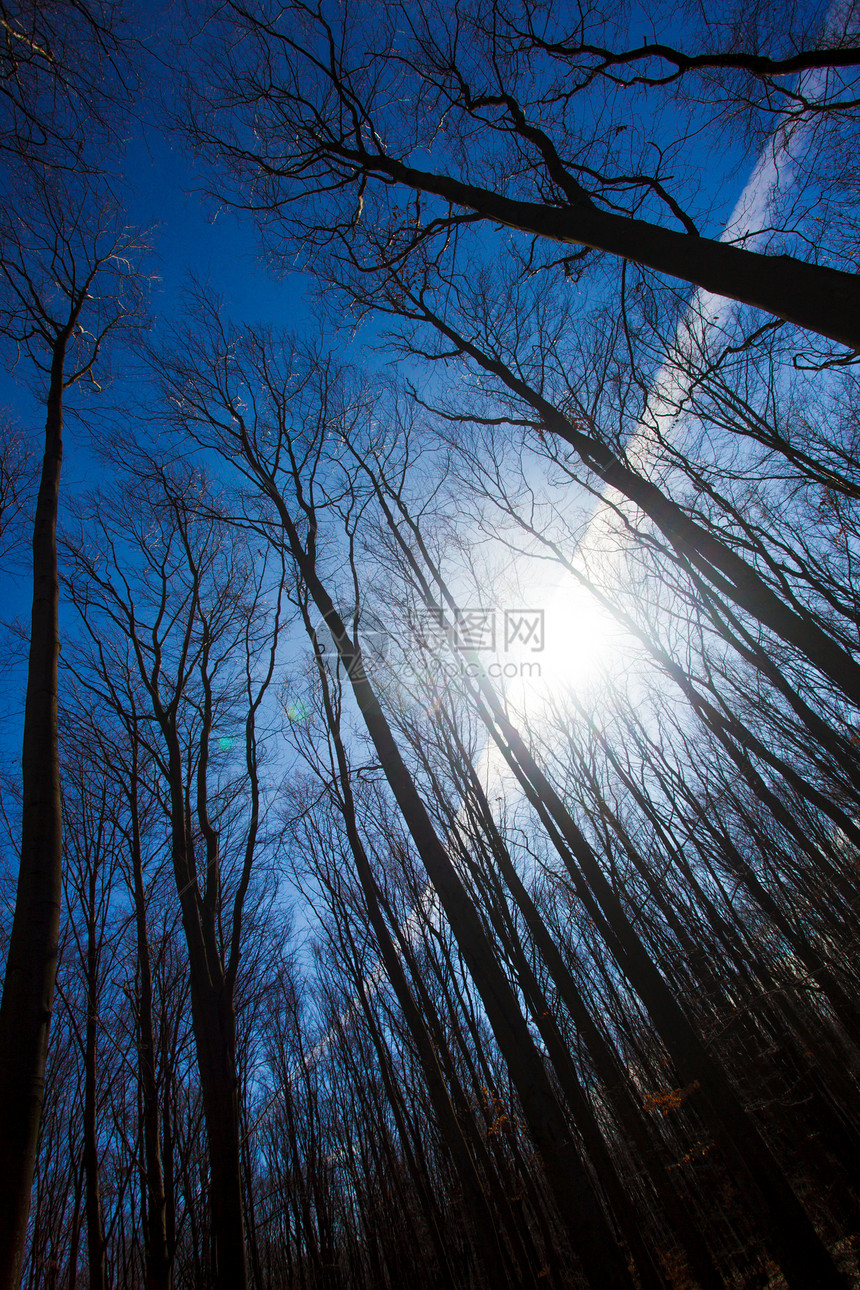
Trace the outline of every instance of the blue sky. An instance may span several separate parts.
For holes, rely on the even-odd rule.
[[[155,252],[150,307],[154,327],[181,308],[181,292],[189,274],[209,283],[225,298],[225,305],[234,316],[281,327],[303,327],[308,317],[306,281],[293,273],[280,282],[262,265],[253,225],[226,208],[219,211],[199,193],[200,179],[192,161],[154,127],[143,125],[129,143],[122,167],[126,183],[129,223],[141,226],[155,225],[153,240]],[[88,441],[84,419],[89,411],[98,413],[98,402],[77,400],[73,392],[69,395],[64,447],[62,502],[96,483],[100,467]],[[3,660],[0,702],[0,754],[8,771],[19,756],[25,671],[6,630],[0,637]],[[45,410],[29,386],[30,374],[24,359],[17,368],[0,372],[0,405],[24,435],[38,461]],[[4,625],[15,619],[25,625],[29,619],[30,582],[25,531],[17,561],[0,570],[0,620]],[[114,380],[105,397],[114,405],[122,397],[123,373],[131,367],[130,357],[117,351],[111,358]],[[61,633],[71,626],[69,614],[62,614]],[[83,419],[75,415],[76,403],[82,408]]]
[[[128,196],[128,222],[143,226],[154,224],[155,275],[151,293],[151,312],[156,335],[160,322],[182,309],[182,288],[189,275],[208,283],[224,298],[225,306],[234,319],[299,330],[317,325],[312,284],[294,272],[279,279],[262,261],[258,237],[252,221],[202,196],[203,172],[144,106],[143,116],[127,146],[121,167]],[[12,770],[19,757],[24,680],[20,646],[13,648],[6,632],[0,639],[6,666],[1,673],[3,693],[0,697],[0,752],[7,770]],[[97,482],[100,465],[90,446],[84,421],[70,415],[67,421],[62,497],[65,502]],[[31,443],[38,458],[45,411],[28,390],[23,364],[19,371],[1,375],[0,406],[8,409]],[[18,621],[26,625],[29,615],[30,581],[26,571],[27,551],[23,546],[18,568],[0,569],[0,622]],[[742,161],[731,170],[735,183],[726,184],[713,196],[713,232],[729,215],[754,165],[753,158]],[[124,371],[133,371],[133,364],[120,353],[114,359],[115,381],[107,396],[112,404],[122,403]],[[75,627],[71,614],[61,613],[61,635]],[[486,238],[488,253],[492,255],[492,232]]]

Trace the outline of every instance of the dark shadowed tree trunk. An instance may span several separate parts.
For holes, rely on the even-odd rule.
[[[123,226],[105,192],[84,186],[74,200],[44,184],[36,184],[7,229],[3,263],[3,328],[47,378],[45,444],[33,531],[33,595],[22,757],[22,829],[18,887],[0,1011],[0,1154],[5,1166],[0,1173],[0,1288],[14,1290],[20,1274],[44,1085],[44,1071],[56,976],[60,911],[62,835],[57,723],[59,635],[58,614],[57,520],[63,444],[64,392],[94,370],[109,334],[129,325],[139,306],[134,283],[140,245],[136,234]]]
[[[656,1027],[673,1058],[682,1081],[690,1086],[694,1098],[706,1101],[705,1116],[727,1160],[747,1182],[746,1193],[793,1289],[842,1287],[846,1284],[765,1140],[740,1101],[719,1061],[708,1051],[632,925],[619,898],[603,872],[598,858],[523,738],[504,712],[504,707],[477,657],[466,653],[473,667],[473,690],[477,706],[496,745],[551,835],[586,910],[599,928],[618,963],[647,1008]],[[388,505],[383,506],[387,522],[430,610],[437,609],[428,576],[448,614],[457,615],[456,601],[402,501],[398,508],[420,551],[424,567],[401,534]]]
[[[324,249],[318,273],[356,263],[374,276],[371,294],[399,267],[419,281],[428,263],[452,262],[458,233],[478,221],[560,245],[595,248],[761,310],[860,350],[860,291],[855,274],[791,256],[762,253],[703,235],[655,174],[626,176],[623,191],[616,176],[633,163],[621,160],[627,120],[619,106],[598,147],[589,92],[600,73],[615,78],[623,58],[573,39],[553,43],[545,33],[578,25],[554,6],[526,18],[519,5],[496,5],[491,23],[463,14],[449,15],[428,4],[391,5],[389,15],[359,4],[348,17],[296,2],[270,18],[237,7],[198,74],[207,84],[193,136],[240,175],[241,202],[277,224],[278,251],[290,237]],[[856,67],[857,46],[839,51],[804,49],[794,62],[722,50],[709,60],[677,58],[671,69],[679,75],[697,66],[759,68],[764,79],[817,67]],[[581,15],[579,32],[592,26],[609,42],[610,9]],[[659,197],[656,206],[675,226],[638,216],[643,203],[627,193]],[[391,111],[393,102],[421,103],[420,128],[406,115]],[[852,95],[841,104],[837,76],[829,91],[829,111],[852,110]],[[645,47],[632,60],[661,56]],[[401,219],[402,209],[415,209],[415,218]],[[609,140],[622,138],[617,157]],[[638,84],[664,84],[646,76]]]
[[[138,994],[136,1015],[146,1198],[144,1221],[146,1290],[170,1290],[172,1253],[168,1246],[167,1211],[161,1148],[161,1121],[156,1073],[156,1053],[153,1020],[153,989],[152,966],[147,925],[141,836],[139,747],[136,712],[127,723],[131,742],[128,793],[130,863],[134,908],[137,957]]]
[[[317,574],[313,556],[304,548],[282,497],[272,496],[292,554],[309,594],[331,632],[384,773],[442,905],[486,1009],[489,1020],[516,1087],[573,1251],[584,1267],[589,1282],[596,1287],[629,1287],[632,1281],[624,1259],[579,1156],[569,1126],[552,1089],[543,1061],[535,1046],[515,996],[496,959],[478,915],[432,825],[424,805],[404,763],[363,665],[362,656]]]
[[[415,1044],[441,1134],[457,1169],[479,1238],[479,1254],[493,1284],[501,1286],[507,1281],[499,1233],[480,1178],[456,1115],[425,1020],[414,997],[381,909],[378,889],[371,864],[360,835],[352,790],[348,760],[341,733],[339,711],[332,697],[329,679],[317,653],[318,669],[325,716],[334,751],[334,766],[340,789],[340,809],[366,905],[368,917],[383,964]],[[307,610],[303,605],[303,618],[309,635],[314,636]],[[442,1250],[442,1267],[447,1266]]]
[[[62,826],[57,729],[57,676],[59,649],[56,529],[62,449],[64,358],[71,327],[60,333],[52,359],[43,462],[33,534],[33,595],[22,765],[23,791],[21,858],[17,895],[0,1012],[0,1225],[0,1283],[4,1290],[14,1290],[20,1275],[44,1090],[44,1076],[57,966],[61,899]]]

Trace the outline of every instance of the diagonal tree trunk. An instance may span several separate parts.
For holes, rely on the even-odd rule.
[[[569,1127],[551,1085],[544,1062],[533,1041],[515,995],[493,953],[479,915],[437,835],[403,759],[363,665],[362,656],[317,574],[314,560],[303,545],[282,497],[276,493],[272,498],[303,582],[333,636],[363,719],[385,775],[462,952],[515,1085],[571,1245],[594,1289],[630,1288],[631,1275],[576,1148]]]
[[[570,875],[578,895],[649,1014],[674,1061],[682,1081],[690,1085],[697,1102],[704,1101],[703,1113],[725,1158],[747,1184],[745,1189],[752,1211],[759,1213],[761,1224],[793,1290],[844,1290],[845,1282],[763,1137],[742,1105],[719,1062],[709,1053],[640,939],[590,845],[538,763],[519,731],[512,725],[493,686],[474,657],[475,668],[474,697],[487,730],[549,833]],[[455,599],[421,538],[415,522],[400,505],[401,513],[416,539],[427,568],[449,613],[456,614]],[[386,518],[430,608],[437,604],[418,560],[404,540],[386,504]]]
[[[477,1170],[456,1115],[425,1020],[413,995],[380,907],[378,887],[359,832],[345,747],[343,743],[338,715],[331,700],[328,680],[317,654],[326,721],[333,745],[341,797],[340,806],[368,916],[382,961],[416,1047],[440,1133],[454,1161],[480,1240],[479,1252],[494,1285],[503,1286],[508,1280],[499,1244],[500,1237]],[[311,631],[310,621],[303,606],[306,630]]]
[[[734,1166],[738,1180],[746,1180],[745,1191],[753,1212],[758,1211],[763,1230],[792,1290],[843,1290],[846,1284],[763,1137],[742,1105],[718,1061],[708,1052],[641,942],[591,848],[521,738],[496,704],[484,708],[485,720],[499,748],[556,843],[586,909],[601,929],[617,962],[644,1003],[677,1068],[682,1081],[690,1085],[694,1099],[707,1105],[704,1113],[725,1158]]]
[[[545,205],[514,199],[448,175],[419,170],[390,156],[343,152],[359,173],[378,175],[418,192],[433,194],[490,222],[563,244],[589,247],[610,253],[697,286],[705,290],[757,308],[855,349],[860,349],[860,282],[855,274],[803,261],[788,255],[769,255],[603,210],[586,200],[563,206]]]

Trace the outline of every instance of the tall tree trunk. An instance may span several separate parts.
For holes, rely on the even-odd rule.
[[[594,1288],[631,1287],[631,1276],[577,1150],[569,1126],[554,1093],[543,1060],[534,1043],[514,993],[496,959],[479,916],[434,829],[424,805],[398,749],[388,723],[364,669],[361,654],[315,571],[314,561],[302,545],[283,499],[277,496],[276,503],[291,550],[313,601],[334,636],[360,711],[387,780],[446,915],[487,1012],[487,1016],[521,1100],[529,1128],[539,1152],[571,1246]]]
[[[156,1072],[153,1018],[153,981],[146,918],[146,903],[143,876],[138,793],[138,748],[136,730],[132,730],[132,762],[129,801],[131,820],[131,859],[136,929],[139,993],[137,1014],[138,1030],[138,1058],[142,1108],[142,1130],[146,1187],[145,1229],[145,1268],[146,1290],[171,1290],[171,1260],[167,1237],[167,1208],[161,1156],[159,1102]]]
[[[697,1279],[706,1290],[722,1290],[724,1283],[702,1235],[693,1224],[678,1187],[659,1155],[630,1092],[626,1078],[606,1040],[594,1020],[545,923],[516,871],[503,839],[496,826],[480,781],[468,761],[466,750],[458,740],[460,763],[466,774],[466,791],[473,797],[502,879],[510,896],[521,913],[536,949],[587,1050],[621,1126],[630,1142],[638,1152]]]
[[[235,1024],[233,1005],[218,979],[197,959],[191,968],[192,1015],[209,1152],[210,1179],[209,1184],[214,1263],[212,1284],[219,1290],[246,1290],[248,1280],[244,1238]],[[195,952],[189,944],[189,960],[195,959]]]
[[[706,1101],[703,1113],[726,1159],[747,1183],[745,1194],[760,1220],[792,1290],[843,1288],[845,1283],[775,1158],[735,1093],[724,1071],[702,1042],[629,921],[618,896],[606,878],[595,854],[516,728],[511,724],[493,687],[476,657],[466,652],[474,666],[474,694],[487,729],[545,826],[570,874],[578,894],[622,970],[641,999],[673,1059],[683,1082],[689,1084],[697,1102]],[[436,601],[414,554],[404,540],[377,482],[373,482],[392,531],[431,609]],[[456,602],[400,499],[395,501],[417,542],[423,559],[450,612],[456,613]],[[567,423],[555,409],[551,411],[555,421]],[[568,427],[574,437],[584,438],[579,432]],[[523,385],[507,373],[513,384]]]
[[[459,1176],[480,1243],[479,1255],[484,1262],[494,1285],[502,1286],[507,1281],[494,1217],[453,1107],[427,1026],[413,995],[380,907],[378,886],[359,831],[346,752],[342,740],[339,717],[331,700],[328,680],[319,662],[320,680],[326,718],[334,750],[341,796],[340,807],[369,919],[382,961],[416,1048],[441,1136],[449,1151]],[[307,612],[302,610],[307,630],[311,627]]]
[[[550,830],[587,911],[601,929],[615,958],[645,1005],[674,1062],[682,1081],[690,1085],[692,1096],[701,1108],[725,1159],[733,1165],[753,1213],[757,1212],[770,1246],[793,1290],[844,1290],[845,1283],[773,1155],[735,1093],[718,1061],[708,1052],[645,949],[589,845],[519,735],[502,712],[488,685],[482,688],[488,707],[483,709],[488,726],[509,765]]]
[[[217,1290],[247,1290],[248,1279],[244,1232],[238,1079],[236,1065],[236,1028],[232,982],[226,975],[219,951],[216,926],[218,913],[211,900],[204,901],[198,886],[186,810],[181,751],[174,715],[158,705],[157,714],[169,748],[169,785],[171,805],[172,858],[188,955],[192,1020],[208,1146],[210,1217],[210,1231],[213,1259],[213,1284]]]
[[[486,1142],[478,1130],[474,1109],[466,1095],[451,1045],[451,1032],[442,1024],[439,1012],[424,980],[422,965],[417,961],[412,940],[404,932],[392,910],[385,904],[388,920],[394,932],[400,954],[408,967],[438,1062],[448,1089],[459,1128],[478,1169],[479,1178],[485,1179],[488,1198],[513,1249],[516,1261],[524,1269],[539,1267],[537,1252],[528,1224],[524,1221],[522,1203],[516,1212]],[[380,904],[384,904],[383,893],[378,888],[377,897]],[[459,1030],[455,1030],[454,1042],[459,1044]]]
[[[208,1146],[211,1238],[213,1254],[213,1284],[217,1290],[247,1290],[247,1266],[244,1239],[235,1018],[232,996],[218,955],[214,925],[202,903],[191,863],[192,844],[185,831],[184,797],[177,741],[171,751],[171,787],[173,819],[173,856],[188,952],[192,1019]]]
[[[57,968],[61,901],[62,825],[57,726],[59,633],[58,618],[59,593],[56,534],[62,451],[64,358],[69,331],[62,331],[54,346],[47,406],[45,446],[33,534],[33,596],[22,758],[23,800],[21,854],[15,907],[0,1012],[0,1279],[0,1290],[15,1290],[20,1280],[44,1091],[44,1078]]]
[[[96,867],[93,863],[90,879],[90,902],[88,914],[87,977],[87,1008],[84,1061],[85,1087],[83,1133],[83,1159],[85,1175],[85,1204],[87,1231],[88,1276],[90,1290],[107,1290],[105,1258],[106,1246],[99,1180],[97,1083],[98,983],[97,947],[95,941],[95,901]]]
[[[517,730],[509,720],[495,691],[476,657],[469,656],[474,666],[474,694],[487,728],[548,831],[573,880],[576,891],[633,988],[640,996],[674,1061],[683,1082],[688,1083],[697,1103],[706,1102],[702,1110],[724,1155],[747,1185],[745,1191],[793,1290],[845,1286],[841,1276],[772,1153],[741,1104],[721,1066],[703,1044],[639,938],[591,848]],[[390,526],[430,608],[435,607],[435,599],[415,555],[404,540],[377,480],[373,484]],[[398,497],[395,503],[414,536],[426,565],[450,612],[457,613],[455,600],[426,548],[418,528]],[[568,439],[585,439],[581,432],[568,426]],[[553,408],[552,429],[566,420]],[[646,481],[638,481],[664,501],[668,501]],[[673,523],[680,509],[669,503]],[[522,386],[509,372],[507,383]],[[549,407],[529,390],[531,399]],[[600,444],[598,454],[612,454]],[[613,460],[625,474],[632,473]]]

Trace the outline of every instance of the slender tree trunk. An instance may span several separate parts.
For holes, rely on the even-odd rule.
[[[87,956],[87,1011],[85,1035],[85,1082],[83,1140],[83,1157],[85,1176],[85,1203],[87,1230],[88,1276],[90,1290],[107,1290],[105,1260],[106,1246],[99,1180],[98,1139],[97,1074],[98,983],[97,978],[97,949],[94,938],[95,898],[95,865],[93,865],[90,886],[90,899]]]
[[[692,1222],[677,1186],[658,1155],[626,1082],[626,1074],[621,1071],[609,1045],[600,1031],[544,922],[517,873],[503,840],[496,829],[479,778],[469,769],[469,791],[474,794],[502,879],[521,913],[538,952],[587,1050],[623,1130],[647,1169],[657,1194],[699,1281],[706,1290],[722,1290],[724,1283],[702,1235]],[[465,749],[459,748],[465,764]]]
[[[171,1256],[168,1248],[166,1219],[167,1209],[161,1156],[159,1098],[156,1078],[152,971],[146,920],[146,903],[143,877],[139,814],[136,731],[132,731],[132,775],[130,794],[132,868],[139,985],[138,1011],[138,1057],[142,1107],[142,1130],[147,1201],[145,1215],[145,1268],[146,1290],[171,1290]]]
[[[478,1177],[486,1179],[486,1189],[499,1222],[512,1246],[516,1260],[524,1270],[539,1268],[539,1263],[531,1232],[523,1217],[523,1208],[520,1204],[516,1213],[486,1143],[478,1129],[473,1109],[466,1096],[450,1044],[450,1035],[443,1026],[437,1009],[431,997],[422,974],[422,967],[416,960],[411,940],[402,930],[392,912],[386,907],[390,924],[394,931],[400,953],[408,966],[438,1062],[444,1077],[459,1128],[478,1169]],[[378,892],[378,900],[383,903],[382,893]]]
[[[209,1188],[214,1260],[213,1283],[217,1290],[244,1290],[247,1286],[247,1266],[244,1241],[238,1094],[236,1063],[235,1017],[231,998],[226,997],[217,980],[213,982],[198,961],[191,969],[192,1012],[209,1151],[210,1179]],[[195,953],[189,945],[189,959]]]
[[[557,829],[563,844],[560,852],[590,916],[603,927],[610,948],[649,1012],[674,1061],[682,1081],[689,1084],[696,1102],[701,1095],[709,1108],[703,1111],[725,1158],[733,1164],[738,1180],[749,1180],[744,1192],[754,1211],[758,1211],[771,1248],[793,1290],[844,1290],[845,1283],[772,1153],[739,1100],[716,1059],[705,1048],[640,941],[590,847],[516,731],[502,713],[487,687],[484,692],[494,712],[485,711],[489,728],[532,803],[549,819],[552,837]]]
[[[506,850],[490,816],[486,799],[456,733],[452,731],[454,746],[447,749],[454,774],[462,782],[467,780],[486,808],[473,836],[466,836],[454,820],[452,831],[459,839],[463,862],[472,872],[474,880],[482,892],[482,904],[498,941],[512,966],[527,1003],[534,1024],[540,1033],[574,1122],[635,1264],[642,1290],[664,1290],[666,1284],[655,1254],[643,1236],[641,1219],[626,1191],[549,1002],[538,981],[508,909],[502,886],[495,872],[496,864],[504,875],[505,867],[500,852]],[[423,749],[417,749],[418,754],[440,803],[445,803],[445,794]],[[481,868],[475,865],[475,851],[484,858]],[[467,800],[461,806],[461,814],[475,805]]]
[[[171,802],[172,857],[188,954],[192,1020],[208,1146],[209,1169],[210,1227],[213,1262],[213,1284],[217,1290],[247,1290],[248,1281],[244,1231],[235,1019],[232,986],[227,979],[218,949],[215,908],[201,898],[193,861],[193,844],[187,830],[181,752],[176,731],[168,712],[160,708],[159,717],[169,748],[169,783]]]
[[[282,499],[278,498],[280,516],[292,551],[311,596],[337,642],[357,702],[387,780],[451,926],[487,1012],[487,1016],[523,1104],[524,1111],[573,1250],[582,1263],[588,1280],[595,1288],[631,1287],[631,1278],[621,1252],[576,1149],[567,1121],[556,1099],[544,1063],[532,1039],[515,996],[492,951],[480,919],[440,841],[406,767],[364,668],[361,655],[316,573],[312,559],[304,549]]]
[[[571,1114],[634,1262],[642,1290],[666,1290],[666,1282],[655,1254],[642,1231],[643,1224],[624,1186],[566,1044],[551,1010],[550,1004],[539,984],[516,933],[504,928],[501,918],[491,913],[497,936],[502,939],[516,972],[534,1022],[543,1040]]]
[[[704,1112],[724,1155],[750,1185],[744,1189],[750,1203],[758,1213],[792,1290],[844,1287],[844,1281],[775,1158],[739,1100],[722,1068],[700,1039],[636,933],[589,844],[520,735],[508,719],[496,693],[476,659],[475,697],[488,730],[548,831],[571,876],[578,895],[631,984],[643,1002],[674,1061],[682,1080],[690,1085],[698,1103],[702,1094],[710,1109]],[[414,523],[398,503],[447,606],[453,611],[456,606]],[[435,602],[419,564],[400,534],[386,503],[381,499],[389,522],[431,608]],[[565,419],[552,409],[557,422]]]
[[[360,977],[358,981],[359,1000],[376,1054],[385,1095],[393,1113],[406,1164],[425,1208],[424,1216],[438,1264],[440,1283],[444,1290],[456,1290],[441,1227],[438,1205],[425,1172],[419,1168],[408,1129],[407,1113],[403,1107],[395,1083],[388,1050],[372,1010],[364,981]],[[508,1282],[498,1262],[499,1275],[495,1283],[501,1287]]]
[[[64,357],[69,332],[63,331],[54,346],[47,409],[45,448],[33,534],[33,597],[22,759],[23,801],[21,855],[16,898],[0,1015],[0,1290],[16,1290],[21,1273],[39,1129],[44,1097],[44,1077],[57,967],[61,902],[62,826],[57,724],[59,634],[58,625],[59,592],[56,533],[62,451]]]
[[[380,907],[377,883],[359,832],[346,754],[341,737],[339,718],[331,702],[327,679],[320,665],[322,691],[326,717],[334,749],[341,792],[341,810],[359,881],[364,895],[368,916],[382,961],[416,1047],[440,1133],[454,1161],[480,1241],[479,1253],[495,1285],[502,1286],[507,1280],[499,1246],[499,1235],[477,1171],[456,1116],[425,1021],[415,1001]],[[305,614],[306,627],[310,629],[310,622]]]

